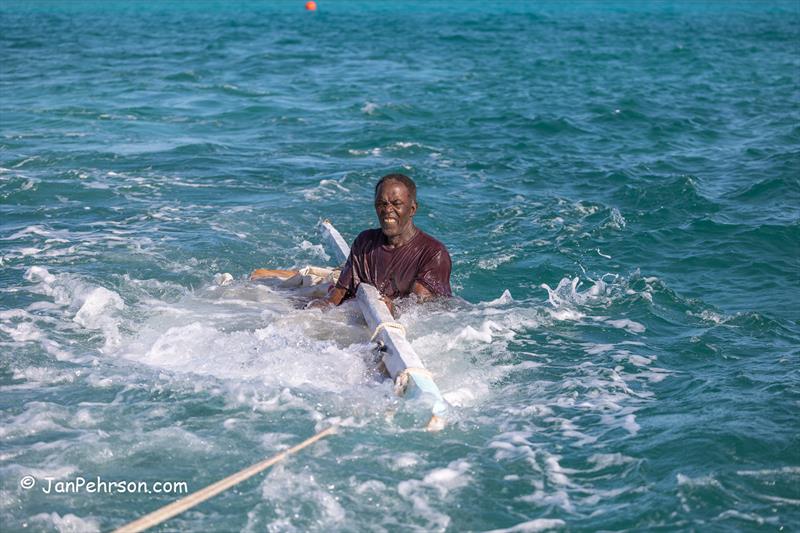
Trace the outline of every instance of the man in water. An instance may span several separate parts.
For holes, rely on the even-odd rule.
[[[363,282],[374,285],[390,305],[392,300],[414,294],[419,300],[423,301],[439,296],[451,296],[450,280],[451,259],[444,245],[415,226],[412,220],[417,210],[416,185],[412,179],[402,174],[389,174],[379,180],[375,188],[374,207],[381,228],[365,230],[354,241],[350,254],[340,275],[325,297],[311,302],[310,307],[323,307],[340,304],[355,295],[359,284]],[[268,273],[277,272],[294,275],[294,271],[278,271],[256,270],[250,278],[279,277]]]

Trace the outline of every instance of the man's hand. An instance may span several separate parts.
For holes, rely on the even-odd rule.
[[[396,317],[395,311],[395,307],[393,303],[392,299],[384,295],[381,295],[380,299],[386,304],[390,313],[393,317]]]
[[[415,294],[420,302],[424,302],[434,298],[436,296],[431,292],[424,286],[418,282],[414,282],[412,289],[412,293]]]
[[[343,300],[346,293],[346,289],[334,287],[330,291],[327,297],[313,300],[306,306],[306,309],[324,309],[331,306],[338,306]]]

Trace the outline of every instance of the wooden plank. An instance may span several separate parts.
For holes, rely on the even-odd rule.
[[[341,264],[345,263],[350,253],[350,248],[345,240],[332,224],[329,220],[325,219],[320,225],[321,234],[326,238],[329,249],[333,251],[336,257],[336,260]]]
[[[441,430],[444,426],[444,419],[448,406],[430,373],[425,369],[422,361],[406,338],[403,327],[395,321],[377,289],[369,284],[361,283],[357,291],[357,301],[369,328],[373,333],[373,339],[384,352],[382,360],[395,384],[395,390],[399,395],[411,398],[423,398],[432,404],[432,417],[427,426],[429,430]],[[321,223],[321,231],[334,253],[341,262],[346,261],[351,249],[330,221],[326,220]]]

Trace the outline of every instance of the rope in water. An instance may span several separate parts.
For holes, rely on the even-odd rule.
[[[387,328],[393,328],[398,330],[405,336],[407,332],[404,326],[398,322],[381,322],[375,329],[370,339],[371,342],[375,341],[379,334]]]
[[[291,448],[242,470],[172,503],[162,507],[146,515],[115,530],[114,533],[137,533],[157,525],[211,498],[245,480],[263,471],[286,458],[321,439],[336,433],[336,426],[332,426],[320,432]]]

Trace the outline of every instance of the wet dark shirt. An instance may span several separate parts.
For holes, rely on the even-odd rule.
[[[365,282],[375,286],[379,292],[391,298],[409,296],[416,281],[435,295],[451,296],[450,278],[451,268],[451,259],[447,250],[443,244],[417,228],[417,233],[411,240],[399,247],[388,248],[386,238],[380,229],[372,229],[364,231],[355,239],[350,254],[335,287],[347,290],[345,298],[353,297],[360,283]]]

